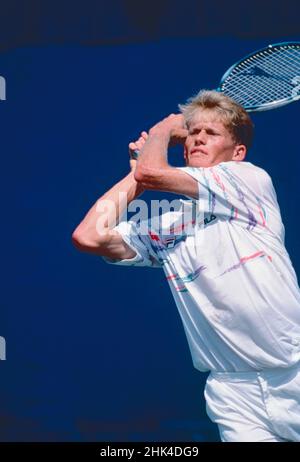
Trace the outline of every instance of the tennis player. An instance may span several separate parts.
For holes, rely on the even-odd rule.
[[[144,131],[138,140],[129,144],[131,172],[99,199],[73,233],[74,244],[78,249],[100,255],[111,264],[158,267],[164,270],[182,321],[195,367],[200,371],[210,371],[205,388],[205,396],[208,416],[218,425],[222,442],[265,442],[300,441],[300,294],[296,275],[284,244],[284,228],[271,178],[266,171],[244,160],[253,138],[253,124],[247,112],[230,98],[216,91],[203,91],[180,106],[181,114],[172,114],[151,128],[149,135]],[[129,203],[138,197],[146,189],[172,192],[190,198],[181,202],[177,210],[164,213],[158,221],[150,219],[146,222],[120,221],[115,227],[115,215],[119,219]],[[181,143],[184,148],[185,167],[176,168],[169,165],[167,157],[168,148],[171,143]],[[119,202],[119,192],[126,194],[127,201]],[[134,159],[136,151],[140,157]]]

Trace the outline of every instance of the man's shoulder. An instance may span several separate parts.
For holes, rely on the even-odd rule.
[[[271,178],[267,171],[263,168],[250,162],[246,161],[224,161],[226,162],[221,162],[212,167],[191,167],[187,166],[183,167],[176,167],[185,172],[195,177],[205,175],[207,171],[208,173],[216,169],[220,171],[220,173],[223,171],[228,171],[237,174],[252,174],[264,176],[268,178]]]
[[[227,162],[224,162],[217,165],[222,169],[229,170],[233,173],[244,175],[250,174],[264,178],[270,180],[271,180],[271,178],[268,172],[263,168],[250,162],[246,161],[231,161]]]

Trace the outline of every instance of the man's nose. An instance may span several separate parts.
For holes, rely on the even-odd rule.
[[[205,144],[207,139],[206,132],[202,130],[198,133],[197,134],[195,140],[195,144],[197,145],[201,144]]]

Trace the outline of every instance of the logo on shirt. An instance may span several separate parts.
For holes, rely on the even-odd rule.
[[[186,240],[186,234],[181,234],[183,235],[171,235],[163,238],[162,241],[164,245],[168,248],[172,248],[179,243]]]
[[[205,226],[209,225],[212,221],[216,220],[217,216],[213,214],[211,214],[210,217],[206,217],[204,220],[204,226]]]

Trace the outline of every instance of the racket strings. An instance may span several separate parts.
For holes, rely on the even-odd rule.
[[[262,62],[262,67],[264,68],[276,79],[278,78],[285,81],[285,83],[290,83],[290,79],[294,76],[296,72],[300,70],[300,50],[286,50],[288,51],[273,53],[268,56],[264,62]]]
[[[234,68],[224,81],[221,86],[223,92],[237,101],[247,109],[256,106],[261,106],[278,101],[290,99],[295,99],[300,98],[300,66],[300,47],[286,47],[272,48],[246,59]]]
[[[291,56],[286,56],[284,60],[282,56],[278,59],[273,52],[273,56],[264,56],[263,62],[261,58],[255,60],[251,60],[250,63],[244,64],[239,71],[235,73],[235,79],[230,81],[231,87],[237,86],[236,87],[237,94],[240,98],[242,95],[253,98],[259,98],[259,102],[262,103],[270,98],[272,99],[280,97],[288,97],[290,89],[286,87],[287,82],[290,86],[292,85],[291,81],[297,69],[297,59],[290,60]],[[253,67],[257,67],[267,73],[267,75],[261,74],[255,75],[255,73],[252,75],[246,72],[247,69],[253,69]],[[290,66],[289,72],[286,73],[287,66]],[[247,86],[245,86],[245,77],[247,81]],[[270,85],[270,79],[272,79],[272,85]],[[284,78],[282,72],[284,71]],[[280,78],[278,75],[280,72]]]
[[[236,83],[240,90],[244,89],[243,82],[243,77],[247,79],[251,79],[251,84],[258,80],[259,86],[258,88],[254,87],[253,90],[256,94],[257,89],[262,96],[265,92],[265,88],[260,85],[262,83],[266,82],[270,83],[270,79],[273,79],[271,87],[267,90],[272,92],[272,96],[276,95],[277,91],[284,93],[284,96],[288,95],[289,90],[286,86],[286,84],[292,85],[291,81],[297,69],[297,63],[294,59],[294,65],[291,66],[291,61],[282,57],[279,59],[272,55],[271,59],[266,59],[262,62],[257,61],[256,66],[265,71],[268,75],[258,74],[257,76],[249,74],[244,70],[248,68],[253,68],[253,63],[247,66],[243,66],[243,71],[234,76],[239,78]],[[288,73],[285,72],[288,65],[290,68]],[[236,84],[232,80],[231,85]],[[282,72],[286,74],[283,76]],[[300,60],[298,64],[299,67]]]

